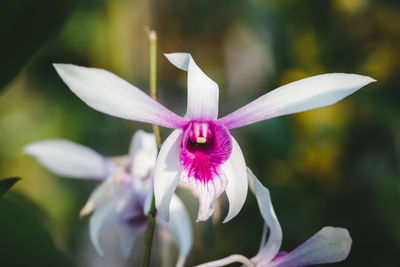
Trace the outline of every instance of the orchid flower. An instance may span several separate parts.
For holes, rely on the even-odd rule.
[[[352,240],[347,229],[328,226],[323,228],[300,246],[288,253],[279,250],[282,242],[282,230],[273,208],[270,197],[269,190],[263,186],[260,182],[249,169],[247,169],[250,189],[255,194],[261,214],[265,222],[260,248],[256,256],[249,259],[243,255],[235,254],[222,259],[195,266],[198,267],[211,267],[224,266],[238,261],[248,267],[297,267],[338,262],[346,259],[351,249]],[[266,238],[269,231],[269,238]]]
[[[24,148],[25,153],[34,157],[44,166],[57,175],[73,178],[92,179],[101,181],[100,185],[94,190],[81,212],[81,216],[94,212],[90,219],[90,238],[99,255],[104,256],[100,244],[100,236],[102,232],[111,226],[115,226],[119,234],[122,252],[125,257],[129,256],[133,245],[138,236],[146,227],[147,220],[146,216],[149,211],[153,191],[151,177],[156,160],[157,150],[155,136],[140,130],[134,134],[130,147],[129,156],[108,159],[89,148],[66,140],[58,139],[52,139],[31,143]],[[179,250],[179,256],[176,266],[180,267],[184,265],[185,260],[191,248],[193,239],[192,229],[189,215],[180,199],[174,194],[169,209],[172,218],[168,222],[159,217],[156,221],[162,231],[167,231]]]
[[[167,59],[178,68],[188,72],[187,86],[188,90],[187,112],[184,117],[179,116],[151,98],[139,89],[113,74],[103,69],[89,68],[66,64],[54,64],[58,73],[71,90],[89,106],[101,112],[121,118],[149,123],[169,128],[175,129],[162,145],[155,168],[154,184],[156,207],[161,217],[168,220],[170,201],[179,182],[190,185],[199,196],[199,204],[198,221],[206,220],[213,214],[215,201],[225,191],[229,202],[229,210],[224,222],[229,221],[238,214],[246,199],[248,184],[246,176],[246,166],[243,154],[237,142],[231,135],[229,130],[279,116],[313,109],[333,104],[375,80],[369,77],[355,74],[331,73],[306,78],[280,87],[262,96],[230,114],[218,119],[218,102],[219,92],[218,85],[203,73],[189,54],[185,53],[166,54]]]

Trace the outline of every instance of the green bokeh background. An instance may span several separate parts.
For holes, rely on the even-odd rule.
[[[220,85],[220,114],[225,115],[260,95],[283,84],[305,77],[330,72],[346,72],[367,75],[379,80],[334,106],[269,120],[231,131],[242,147],[248,165],[270,191],[275,209],[283,229],[283,250],[290,251],[326,225],[339,226],[349,229],[353,242],[351,254],[345,262],[331,266],[399,266],[400,240],[400,68],[400,2],[393,0],[236,0],[204,1],[174,0],[168,1],[116,0],[46,1],[7,1],[2,4],[0,15],[1,57],[0,82],[3,86],[0,97],[0,177],[23,177],[0,202],[0,266],[138,266],[143,241],[138,240],[130,260],[124,261],[118,251],[108,251],[111,256],[102,259],[95,254],[88,237],[88,218],[79,219],[79,211],[95,186],[95,182],[62,178],[52,175],[32,159],[21,154],[22,147],[30,142],[50,138],[66,138],[90,147],[107,156],[126,154],[132,133],[140,128],[150,131],[149,125],[110,117],[92,110],[68,90],[51,66],[54,61],[108,69],[144,90],[148,90],[148,44],[144,28],[148,24],[157,30],[159,38],[159,101],[179,114],[184,115],[186,100],[186,75],[167,62],[162,52],[190,52],[202,70]],[[219,217],[195,225],[195,242],[186,266],[190,266],[237,253],[251,257],[257,252],[263,225],[254,197],[250,194],[239,215],[229,223],[221,225]],[[194,221],[197,211],[197,200],[181,189],[180,193]],[[160,251],[156,244],[152,266],[159,266]],[[222,200],[221,217],[226,213],[227,203]],[[164,138],[171,132],[167,129],[161,129]]]

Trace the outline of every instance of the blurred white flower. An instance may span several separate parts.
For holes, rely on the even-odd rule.
[[[94,190],[89,199],[81,211],[81,216],[94,212],[90,219],[90,238],[98,254],[104,256],[100,244],[100,236],[107,228],[114,226],[119,233],[121,250],[125,257],[129,256],[136,238],[146,227],[147,220],[146,216],[149,212],[153,189],[151,178],[157,155],[157,149],[154,135],[140,130],[133,135],[130,147],[129,156],[108,159],[87,147],[66,140],[52,139],[31,143],[24,148],[25,153],[34,157],[44,166],[57,175],[73,178],[92,179],[101,181],[100,185]],[[183,266],[186,258],[192,246],[193,236],[190,218],[180,199],[174,194],[169,209],[171,216],[168,222],[158,216],[156,221],[162,231],[167,231],[178,248],[179,256],[176,266]]]

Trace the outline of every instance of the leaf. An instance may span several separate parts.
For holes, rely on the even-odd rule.
[[[0,198],[3,197],[3,196],[14,184],[20,180],[22,179],[18,177],[11,177],[13,178],[8,178],[1,180],[0,181]]]
[[[15,77],[34,54],[49,40],[55,37],[62,27],[67,18],[80,0],[19,0],[6,0],[1,2],[0,15],[0,34],[1,38],[0,47],[0,91]]]
[[[55,243],[61,235],[59,228],[47,213],[32,200],[23,194],[16,193],[10,198],[0,200],[0,214],[2,214],[0,221],[0,237],[1,235],[0,249],[1,253],[0,266],[15,267],[30,266],[77,267],[76,261],[66,253],[59,250],[59,243]],[[72,225],[72,229],[76,229]],[[58,229],[55,231],[51,230]]]

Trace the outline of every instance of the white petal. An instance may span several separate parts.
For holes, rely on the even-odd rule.
[[[218,120],[221,123],[230,129],[248,125],[260,121],[280,116],[318,108],[334,104],[342,99],[375,80],[369,77],[355,74],[332,73],[328,74],[319,75],[307,78],[282,86],[260,97],[241,108],[226,116]]]
[[[336,227],[326,226],[304,243],[288,254],[279,258],[275,261],[271,262],[270,266],[279,267],[277,266],[285,267],[308,266],[308,265],[332,263],[342,261],[347,258],[351,248],[352,240],[347,229]]]
[[[120,168],[113,172],[112,175],[105,180],[97,187],[95,189],[91,194],[88,200],[85,205],[80,212],[80,216],[86,215],[90,213],[95,209],[103,204],[111,198],[116,192],[120,186],[124,181],[131,180],[131,178],[124,168]]]
[[[97,208],[103,204],[112,196],[115,191],[115,187],[113,185],[112,179],[107,179],[97,187],[94,190],[91,194],[88,200],[80,212],[81,217],[86,215],[90,213]]]
[[[281,245],[282,239],[282,231],[281,227],[277,218],[271,202],[269,190],[261,184],[261,183],[251,171],[248,167],[247,170],[249,183],[249,187],[255,195],[259,206],[260,211],[265,223],[269,230],[269,236],[267,241],[260,249],[256,256],[251,261],[266,263],[272,260],[276,255],[279,251]],[[265,241],[263,239],[262,243]]]
[[[167,139],[166,139],[161,147],[157,160],[154,173],[154,186],[155,202],[158,214],[167,221],[169,220],[169,207],[172,196],[176,189],[182,169],[179,159],[180,155],[180,145],[182,137],[182,130],[178,129],[173,131]]]
[[[187,123],[184,119],[172,112],[140,90],[112,73],[102,69],[81,67],[69,64],[54,64],[56,71],[72,91],[89,106],[101,112],[114,116],[126,119],[150,123],[170,128],[177,128]]]
[[[246,166],[243,154],[236,140],[232,136],[232,152],[230,157],[225,163],[220,166],[225,175],[228,181],[227,185],[226,190],[227,197],[229,201],[229,208],[228,213],[226,217],[223,222],[225,223],[229,221],[238,214],[242,207],[246,199],[248,188],[248,183],[246,170]]]
[[[164,229],[169,233],[171,237],[178,249],[179,255],[176,266],[179,267],[183,267],[186,259],[191,249],[193,241],[193,232],[190,218],[183,204],[179,198],[174,194],[172,198],[170,208],[169,207],[170,214],[170,218],[169,223],[161,218],[157,219],[157,223]]]
[[[147,133],[143,130],[139,130],[133,135],[132,139],[129,152],[132,164],[131,171],[133,177],[138,178],[146,178],[150,173],[153,168],[154,168],[158,152],[156,142],[155,135],[151,133]]]
[[[205,121],[210,120],[216,120],[218,116],[218,104],[219,92],[218,85],[205,74],[203,72],[197,65],[189,53],[173,53],[171,54],[165,54],[169,61],[180,69],[188,71],[188,97],[187,112],[186,116],[190,119],[195,120],[201,120]]]
[[[45,167],[57,175],[74,178],[99,179],[103,179],[107,177],[114,166],[104,157],[93,150],[87,147],[62,139],[50,139],[32,143],[24,147],[23,152],[35,158]]]
[[[118,193],[120,199],[115,207],[116,215],[118,219],[118,223],[116,224],[116,228],[119,234],[122,252],[124,257],[128,258],[132,250],[132,247],[139,234],[145,230],[147,222],[147,219],[144,212],[144,199],[147,192],[140,191],[136,191],[135,188],[129,186],[129,184]]]
[[[89,227],[91,240],[96,250],[100,256],[104,256],[100,244],[100,237],[102,232],[108,228],[114,225],[118,231],[120,238],[122,253],[127,258],[138,235],[145,229],[146,223],[146,218],[143,212],[143,196],[141,196],[142,192],[137,192],[133,191],[133,188],[128,185],[123,187],[119,187],[112,197],[112,198],[96,209],[90,219],[90,223]]]
[[[104,255],[100,245],[100,236],[103,231],[111,226],[116,223],[116,217],[115,208],[120,198],[117,194],[112,199],[103,205],[96,209],[90,219],[89,226],[89,232],[92,243],[96,250],[99,255],[103,257]]]

